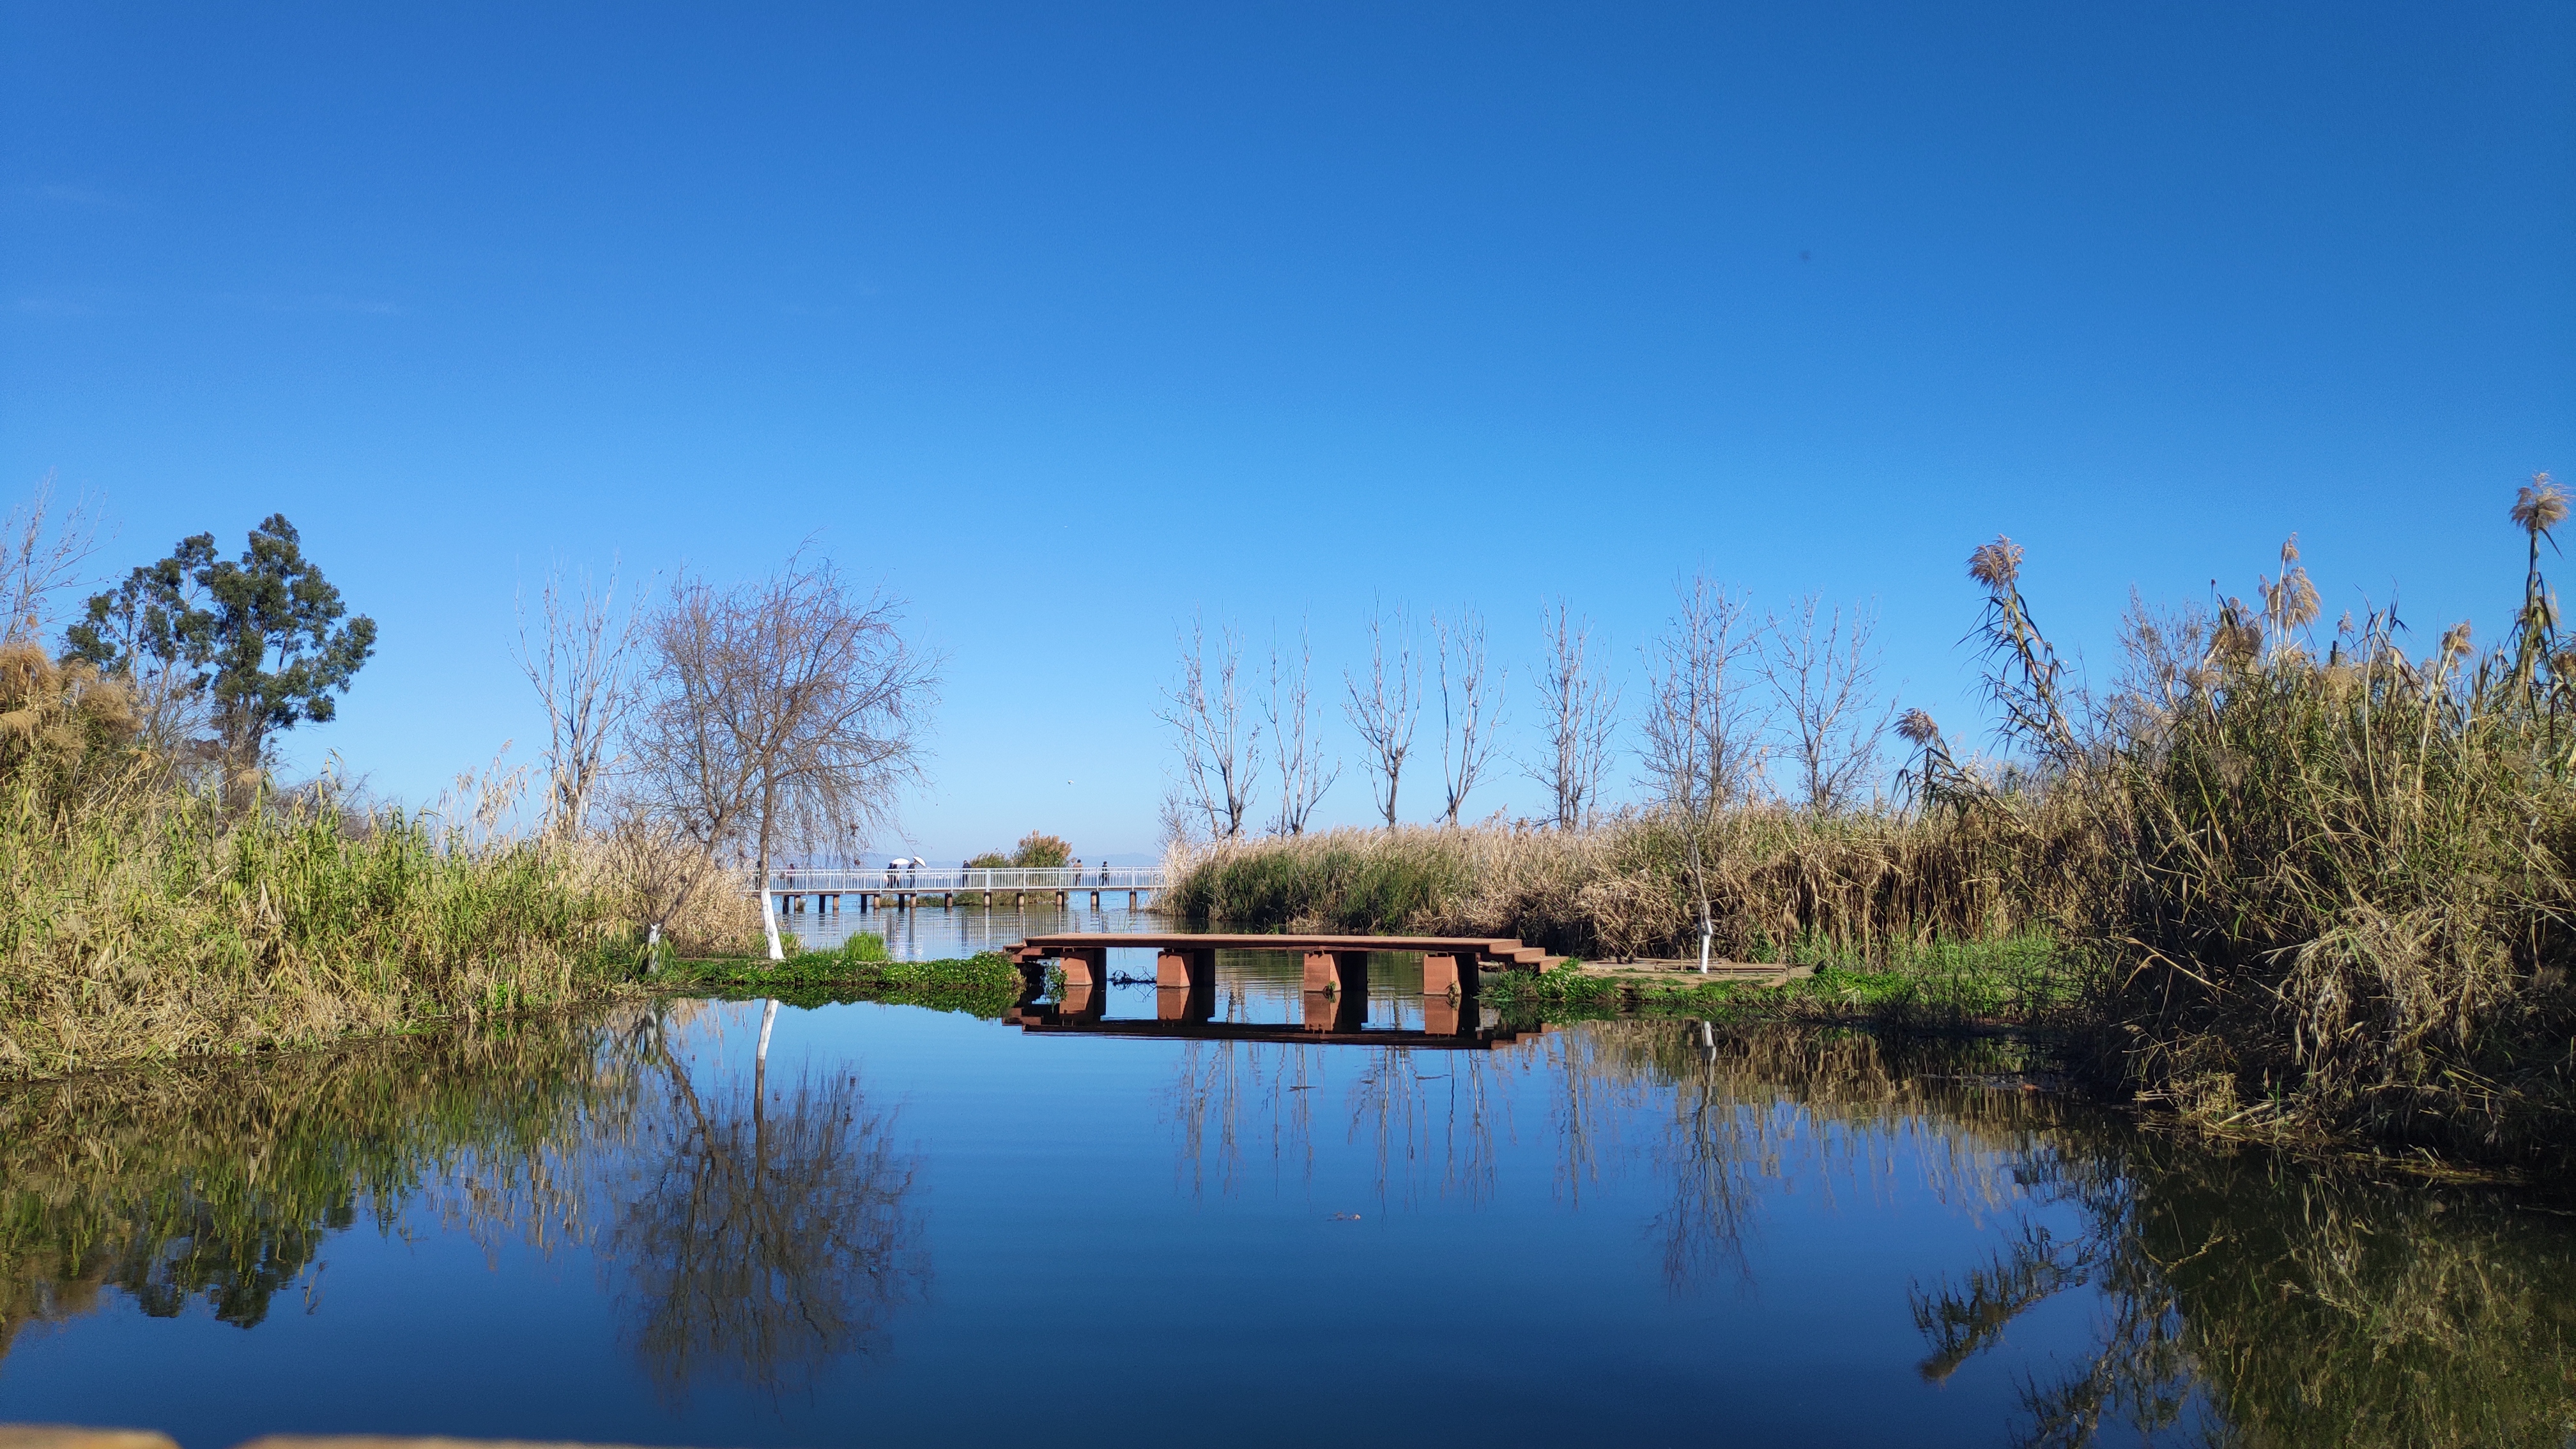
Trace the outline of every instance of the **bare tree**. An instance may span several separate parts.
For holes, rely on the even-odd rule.
[[[1588,658],[1589,622],[1573,616],[1560,600],[1553,621],[1545,624],[1549,660],[1537,686],[1545,716],[1549,753],[1524,773],[1551,792],[1559,829],[1580,829],[1598,807],[1601,782],[1608,765],[1609,743],[1615,728],[1619,692],[1614,686],[1605,695],[1602,682],[1592,670]]]
[[[761,882],[772,958],[781,952],[766,895],[774,851],[785,841],[840,843],[890,819],[896,789],[919,774],[918,728],[936,693],[936,663],[917,654],[900,635],[901,605],[880,593],[859,594],[828,561],[810,561],[802,550],[770,580],[721,590],[684,572],[674,577],[662,605],[646,624],[646,695],[628,739],[641,794],[703,851],[748,854]]]
[[[1246,708],[1239,686],[1241,643],[1231,625],[1221,631],[1211,687],[1203,622],[1194,612],[1188,635],[1181,642],[1181,682],[1166,693],[1167,705],[1158,716],[1176,731],[1184,789],[1206,822],[1211,838],[1232,840],[1241,834],[1255,797],[1261,727]]]
[[[1487,675],[1489,670],[1484,622],[1476,611],[1467,609],[1448,622],[1435,612],[1431,618],[1436,644],[1436,672],[1442,710],[1441,743],[1446,825],[1455,828],[1469,793],[1488,768],[1496,747],[1495,736],[1508,677],[1507,670],[1492,681],[1491,719],[1488,715]]]
[[[1819,815],[1849,808],[1876,773],[1880,746],[1895,709],[1877,695],[1878,650],[1874,638],[1876,612],[1866,605],[1855,607],[1847,621],[1839,605],[1828,610],[1811,592],[1787,618],[1771,615],[1756,663],[1773,694],[1789,754],[1797,770],[1798,804]]]
[[[1340,761],[1326,762],[1314,733],[1311,697],[1311,642],[1301,621],[1298,656],[1291,671],[1284,662],[1274,635],[1270,664],[1270,680],[1263,707],[1270,726],[1280,786],[1280,806],[1275,832],[1283,837],[1301,835],[1314,808],[1339,775]]]
[[[1699,575],[1678,591],[1678,608],[1650,651],[1652,701],[1645,724],[1647,784],[1664,814],[1680,833],[1700,931],[1700,971],[1707,971],[1714,929],[1712,856],[1722,812],[1747,796],[1758,774],[1760,721],[1744,706],[1745,659],[1757,646],[1747,601]]]
[[[84,496],[63,507],[57,504],[53,473],[39,480],[27,502],[11,509],[0,521],[0,620],[0,644],[37,639],[49,623],[54,595],[76,586],[99,541],[96,506]]]
[[[1393,617],[1393,656],[1389,658],[1387,620],[1379,610],[1373,609],[1368,621],[1370,652],[1367,687],[1346,673],[1345,715],[1371,751],[1370,767],[1378,785],[1374,797],[1389,830],[1397,824],[1398,789],[1420,710],[1421,663],[1411,654],[1409,626],[1400,608]]]
[[[604,584],[595,585],[586,573],[570,585],[559,564],[548,570],[540,593],[540,637],[532,641],[525,597],[518,599],[518,662],[548,714],[546,832],[567,838],[582,835],[602,782],[615,762],[610,751],[637,699],[635,669],[643,638],[643,614],[632,604],[619,607],[614,566]]]

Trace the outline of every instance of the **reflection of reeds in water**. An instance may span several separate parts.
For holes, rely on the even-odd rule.
[[[632,1099],[632,1062],[619,1059],[620,1022],[593,1024],[511,1032],[470,1031],[264,1060],[251,1067],[200,1063],[158,1072],[83,1076],[24,1086],[0,1094],[0,1348],[26,1323],[85,1313],[106,1287],[126,1292],[148,1313],[171,1316],[201,1298],[221,1320],[247,1326],[263,1320],[275,1295],[308,1278],[325,1237],[370,1215],[382,1226],[423,1193],[472,1232],[523,1231],[539,1242],[582,1233],[582,1210],[565,1160],[584,1121],[613,1121]]]
[[[1987,1267],[1913,1295],[1930,1351],[1923,1372],[1941,1378],[1996,1344],[2017,1316],[2057,1293],[2087,1285],[2101,1296],[2094,1341],[2071,1367],[2025,1384],[2020,1444],[2083,1446],[2116,1429],[2122,1437],[2188,1430],[2198,1443],[2339,1448],[2562,1445],[2576,1434],[2576,1257],[2562,1216],[2532,1211],[2490,1193],[2378,1182],[2349,1170],[2123,1136],[2091,1154],[2062,1152],[2016,1165],[2016,1175],[2035,1190],[2029,1204],[2074,1206],[2084,1227],[2079,1238],[2059,1239],[2030,1219]]]
[[[2032,1444],[2082,1444],[2097,1424],[2170,1422],[2192,1393],[2217,1425],[2215,1442],[2240,1445],[2465,1446],[2564,1445],[2576,1431],[2576,1261],[2562,1216],[2530,1212],[2487,1194],[2388,1184],[2250,1155],[2215,1155],[2149,1142],[2127,1161],[2128,1189],[2085,1196],[2099,1283],[2114,1307],[2089,1363],[2029,1392]]]
[[[1998,1342],[2009,1323],[2023,1312],[2063,1290],[2084,1281],[2091,1259],[2083,1244],[2070,1248],[2058,1243],[2044,1226],[2026,1223],[2019,1237],[1994,1255],[1987,1266],[1970,1271],[1960,1283],[1928,1292],[1918,1286],[1910,1295],[1917,1327],[1933,1348],[1919,1369],[1926,1381],[1943,1382],[1964,1362]]]
[[[495,1250],[509,1236],[545,1251],[588,1245],[625,1278],[636,1313],[626,1332],[658,1382],[675,1398],[692,1378],[715,1373],[774,1390],[802,1383],[830,1357],[863,1348],[925,1271],[910,1196],[917,1165],[893,1145],[892,1121],[847,1073],[769,1086],[762,1072],[700,1086],[671,1049],[672,1034],[701,1008],[674,1002],[660,1009],[626,1008],[587,1022],[523,1023],[506,1032],[471,1030],[242,1063],[55,1080],[0,1093],[0,1352],[24,1325],[82,1314],[111,1289],[164,1316],[203,1300],[220,1320],[251,1327],[298,1284],[312,1302],[327,1239],[366,1220],[390,1232],[409,1214],[427,1213]]]

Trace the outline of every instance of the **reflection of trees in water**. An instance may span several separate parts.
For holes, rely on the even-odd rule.
[[[580,1229],[564,1159],[585,1123],[615,1120],[633,1089],[632,1060],[619,1056],[620,1024],[614,1020],[533,1030],[466,1031],[239,1063],[188,1063],[159,1070],[57,1080],[0,1091],[0,1350],[27,1324],[89,1312],[105,1288],[126,1292],[146,1313],[169,1317],[202,1300],[219,1320],[247,1328],[265,1320],[278,1293],[311,1280],[325,1239],[369,1216],[382,1228],[426,1192],[478,1234],[524,1229],[539,1241]]]
[[[1175,1171],[1193,1196],[1230,1195],[1239,1189],[1247,1155],[1266,1157],[1275,1176],[1284,1176],[1293,1165],[1302,1178],[1312,1174],[1310,1054],[1306,1047],[1253,1041],[1189,1040],[1183,1043],[1161,1115],[1180,1129],[1181,1143]]]
[[[2350,1170],[2139,1134],[2075,1101],[1988,1078],[2021,1064],[2011,1043],[1909,1045],[1862,1034],[1627,1021],[1568,1031],[1554,1051],[1570,1077],[1559,1093],[1624,1092],[1657,1132],[1639,1145],[1673,1194],[1657,1224],[1676,1283],[1740,1259],[1765,1179],[1804,1169],[1838,1191],[1893,1182],[1895,1148],[1903,1144],[1940,1201],[1998,1223],[2004,1243],[1985,1264],[1952,1280],[1916,1284],[1912,1304],[1926,1344],[1922,1373],[1937,1382],[1996,1345],[2031,1308],[2074,1289],[2099,1296],[2092,1343],[2069,1368],[2024,1385],[2020,1443],[2051,1448],[2139,1438],[2282,1448],[2563,1445],[2576,1436],[2576,1242],[2563,1215],[2528,1210],[2493,1192],[2372,1181]],[[1562,1121],[1594,1135],[1616,1118],[1595,1095]],[[1602,1150],[1571,1131],[1562,1151],[1570,1165]]]
[[[2565,1444],[2576,1431],[2576,1260],[2562,1216],[2532,1211],[2492,1192],[2373,1181],[2350,1169],[2150,1139],[2130,1142],[2102,1170],[2049,1183],[2082,1211],[2082,1242],[2044,1245],[2058,1269],[2023,1270],[2010,1253],[1997,1266],[2023,1272],[2033,1288],[2091,1283],[2106,1303],[2093,1345],[2073,1369],[2025,1387],[2024,1445],[2090,1445],[2107,1429],[2143,1435],[2183,1425],[2211,1444],[2254,1446],[2504,1446]],[[2033,1290],[2019,1302],[1976,1280],[1917,1293],[1935,1324],[1985,1314],[2003,1322],[2047,1295]],[[1936,1331],[1936,1361],[1950,1350]],[[1994,1339],[1959,1345],[1972,1354]]]
[[[1493,1138],[1501,1105],[1491,1088],[1491,1060],[1485,1053],[1398,1047],[1365,1049],[1280,1042],[1197,1040],[1184,1042],[1162,1114],[1180,1130],[1177,1173],[1192,1195],[1230,1195],[1240,1187],[1247,1160],[1267,1160],[1275,1180],[1293,1171],[1304,1181],[1312,1176],[1317,1098],[1335,1084],[1316,1069],[1318,1062],[1366,1062],[1344,1092],[1346,1142],[1367,1142],[1375,1161],[1377,1198],[1413,1201],[1421,1192],[1481,1198],[1490,1194],[1493,1177]]]
[[[1550,1036],[1550,1055],[1528,1069],[1555,1071],[1561,1182],[1577,1190],[1613,1152],[1632,1145],[1671,1194],[1655,1223],[1667,1280],[1676,1290],[1713,1275],[1746,1271],[1745,1247],[1767,1185],[1804,1171],[1827,1201],[1838,1191],[1885,1192],[1903,1144],[1938,1200],[1979,1214],[1998,1210],[2013,1196],[2004,1168],[2041,1152],[2063,1126],[2054,1101],[1989,1090],[1960,1079],[2018,1064],[2018,1049],[1995,1043],[1943,1046],[1930,1057],[1861,1032],[1775,1026],[1733,1028],[1692,1021],[1595,1022]],[[1653,1134],[1629,1145],[1618,1138],[1643,1122]]]
[[[684,1003],[579,1022],[520,1023],[315,1053],[40,1084],[0,1091],[0,1352],[25,1325],[87,1313],[112,1288],[159,1316],[203,1301],[221,1321],[251,1328],[300,1283],[308,1308],[319,1300],[321,1256],[331,1235],[368,1220],[387,1232],[425,1212],[495,1252],[510,1238],[540,1249],[601,1243],[632,1281],[635,1346],[674,1393],[693,1375],[721,1372],[769,1387],[801,1380],[832,1355],[860,1347],[922,1275],[916,1228],[905,1207],[917,1164],[891,1146],[891,1114],[872,1107],[849,1075],[701,1086],[675,1063],[667,1038],[696,1008]]]
[[[916,1293],[927,1274],[911,1195],[919,1163],[894,1145],[892,1112],[870,1104],[855,1073],[805,1074],[780,1087],[760,1073],[702,1089],[676,1061],[665,1056],[662,1088],[638,1122],[608,1251],[625,1265],[639,1307],[628,1333],[657,1380],[675,1397],[693,1380],[715,1372],[767,1390],[803,1387],[834,1357],[869,1346],[891,1307]]]

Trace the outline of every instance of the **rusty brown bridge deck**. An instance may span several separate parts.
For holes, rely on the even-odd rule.
[[[1050,959],[1060,963],[1069,987],[1106,984],[1106,953],[1112,949],[1151,949],[1157,952],[1157,986],[1168,988],[1195,988],[1213,983],[1216,950],[1272,951],[1300,954],[1304,962],[1305,991],[1341,990],[1355,978],[1364,980],[1366,957],[1373,952],[1418,953],[1424,957],[1424,995],[1474,995],[1478,969],[1541,971],[1563,960],[1511,937],[1383,936],[1284,933],[1264,934],[1133,933],[1078,932],[1034,935],[1006,951],[1019,966],[1034,970]]]

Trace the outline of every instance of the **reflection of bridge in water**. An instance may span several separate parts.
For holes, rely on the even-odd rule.
[[[1484,938],[1085,932],[1030,937],[1008,952],[1027,974],[1028,997],[1005,1018],[1034,1034],[1082,1034],[1150,1038],[1363,1043],[1372,1045],[1481,1050],[1509,1043],[1522,1033],[1487,1020],[1476,990],[1480,969],[1538,969],[1554,960],[1514,939]],[[1264,1024],[1216,1020],[1216,954],[1218,950],[1282,952],[1302,956],[1301,1019],[1293,1023]],[[1422,954],[1421,1030],[1367,1028],[1370,996],[1369,956],[1377,952]],[[1156,950],[1156,1014],[1152,1020],[1108,1017],[1107,951],[1120,948]],[[1048,961],[1058,962],[1063,983],[1059,1000],[1049,1004],[1035,1000]]]

